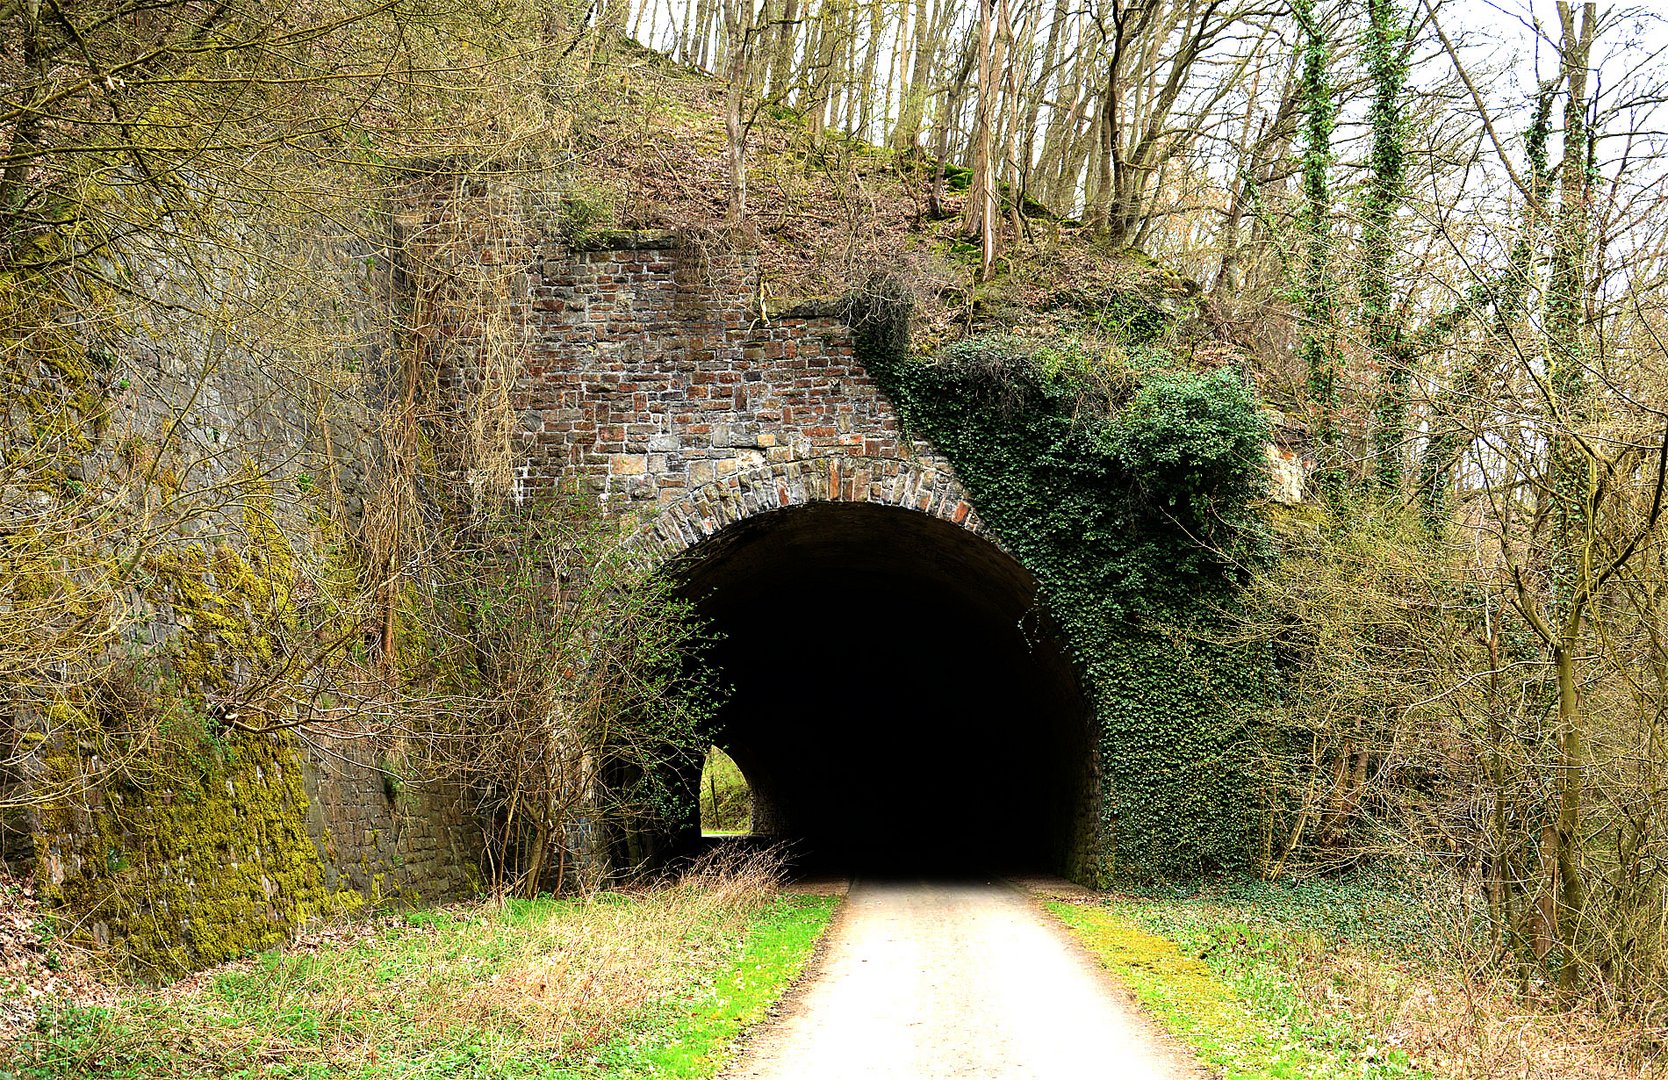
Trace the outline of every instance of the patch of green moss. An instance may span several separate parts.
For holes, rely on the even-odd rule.
[[[363,895],[330,890],[320,852],[308,830],[308,802],[300,753],[289,738],[234,731],[210,713],[209,703],[247,697],[251,680],[282,680],[289,643],[302,629],[292,600],[299,574],[297,553],[281,528],[268,484],[249,469],[240,482],[243,510],[240,531],[211,545],[185,543],[151,552],[138,579],[148,607],[172,619],[173,631],[155,655],[108,669],[97,684],[50,695],[41,709],[41,761],[48,789],[75,793],[36,815],[36,846],[47,893],[85,937],[112,947],[117,961],[140,978],[163,979],[269,946],[318,916],[364,906]]]
[[[1184,1005],[1188,1012],[1213,1024],[1233,1023],[1241,1012],[1232,990],[1215,978],[1208,965],[1196,957],[1184,955],[1174,943],[1121,918],[1106,907],[1049,902],[1049,909],[1079,933],[1104,965],[1121,976],[1139,983],[1144,995],[1157,991],[1173,1002]]]
[[[300,755],[293,742],[280,737],[239,734],[207,746],[192,776],[185,761],[163,785],[142,786],[126,776],[88,793],[82,806],[60,805],[41,812],[37,844],[46,857],[47,892],[84,936],[112,945],[119,962],[137,977],[159,980],[268,947],[313,919],[364,905],[357,892],[334,893],[326,887],[323,863],[306,827],[307,798]],[[97,756],[78,746],[48,757],[49,767],[61,780],[98,774]]]
[[[1427,1078],[1430,1074],[1416,1067],[1406,1051],[1385,1043],[1383,1030],[1375,1032],[1366,1017],[1332,1007],[1330,988],[1324,1006],[1299,991],[1291,974],[1288,939],[1261,924],[1261,919],[1238,922],[1226,911],[1190,900],[1047,903],[1049,910],[1075,932],[1108,971],[1131,990],[1157,1022],[1192,1048],[1213,1073],[1234,1080],[1343,1080],[1347,1078]],[[1291,904],[1291,898],[1260,895],[1256,903]],[[1360,916],[1354,905],[1344,904],[1353,918]]]
[[[75,460],[91,450],[108,425],[109,413],[104,384],[116,358],[82,340],[72,331],[71,305],[37,280],[25,280],[14,275],[0,275],[0,325],[30,327],[35,331],[0,343],[0,398],[6,430],[4,453],[8,464],[23,469],[31,489],[59,494],[66,484],[74,484],[68,473]]]
[[[244,481],[243,550],[223,541],[209,548],[193,544],[156,551],[146,561],[150,599],[173,610],[179,628],[171,644],[170,664],[186,688],[221,692],[231,688],[239,672],[273,665],[281,639],[298,628],[291,597],[297,578],[297,555],[276,521],[270,486],[250,469]]]
[[[1145,931],[1104,906],[1050,902],[1047,907],[1079,936],[1104,967],[1135,994],[1165,1028],[1183,1039],[1212,1064],[1234,1076],[1294,1076],[1284,1071],[1244,1070],[1246,1061],[1266,1062],[1278,1058],[1279,1039],[1254,1018],[1243,999],[1217,978],[1203,960],[1183,954],[1173,942]]]

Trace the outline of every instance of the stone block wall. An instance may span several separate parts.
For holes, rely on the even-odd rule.
[[[308,831],[322,858],[325,885],[334,890],[350,889],[373,905],[393,901],[408,904],[442,901],[479,892],[482,831],[461,791],[437,785],[427,785],[400,774],[405,769],[381,758],[373,746],[353,740],[330,740],[304,758]]]
[[[132,287],[155,301],[121,313],[87,304],[110,319],[120,346],[29,367],[29,405],[65,430],[33,489],[0,491],[0,515],[14,531],[91,502],[120,523],[105,546],[70,553],[71,572],[41,559],[38,580],[75,582],[113,610],[111,655],[133,659],[129,697],[83,693],[80,668],[9,686],[4,736],[29,749],[1,754],[0,794],[28,791],[24,810],[0,816],[0,856],[13,871],[32,872],[69,932],[111,948],[114,959],[142,978],[165,978],[273,944],[317,918],[360,910],[366,903],[439,901],[467,894],[479,885],[481,835],[460,793],[414,785],[391,788],[369,743],[246,734],[213,721],[245,707],[244,687],[310,670],[282,664],[292,606],[316,595],[334,568],[331,553],[361,511],[365,464],[377,456],[379,391],[389,366],[384,307],[388,259],[356,239],[345,239],[319,272],[341,274],[342,325],[320,325],[317,311],[293,314],[316,332],[317,354],[275,343],[256,326],[218,324],[204,311],[258,311],[283,319],[242,259],[256,259],[264,238],[253,229],[248,252],[227,258],[205,285],[189,252],[142,260]],[[321,514],[320,491],[341,491],[340,515]],[[192,723],[145,725],[168,708]]]
[[[837,458],[880,459],[921,458],[948,477],[948,464],[907,444],[891,406],[854,358],[851,329],[834,313],[803,312],[765,319],[757,309],[757,271],[746,254],[704,255],[660,239],[609,250],[551,254],[536,267],[531,289],[529,363],[517,391],[525,453],[518,486],[529,495],[577,478],[619,505],[653,514],[708,484],[761,468]]]
[[[952,467],[928,446],[909,441],[891,404],[855,358],[852,330],[836,311],[809,309],[766,318],[759,310],[757,266],[748,254],[691,249],[660,236],[597,251],[547,250],[530,268],[525,372],[514,390],[524,452],[517,487],[525,497],[579,480],[614,504],[653,518],[715,484],[759,475],[819,477],[816,499],[862,500],[838,485],[856,483],[865,460],[879,463],[876,481],[904,472],[924,475],[935,500],[961,498]],[[1272,498],[1301,500],[1306,470],[1300,445],[1284,418],[1275,417],[1276,442],[1270,446]],[[829,461],[845,463],[841,478],[832,488],[819,479]],[[470,392],[468,372],[448,376]]]
[[[438,902],[477,890],[479,834],[458,792],[412,786],[394,791],[359,743],[305,746],[286,736],[234,736],[219,755],[145,786],[126,779],[93,785],[33,813],[33,869],[42,892],[73,920],[76,935],[109,948],[132,975],[157,981],[275,944],[316,918],[358,913],[368,904]],[[70,784],[97,771],[98,760],[66,748],[48,757],[49,770]]]

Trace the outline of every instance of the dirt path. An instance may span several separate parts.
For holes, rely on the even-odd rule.
[[[757,1038],[728,1076],[753,1080],[895,1078],[1190,1078],[1200,1075],[1187,1056],[1161,1041],[1092,961],[1014,889],[1003,885],[860,883],[852,888],[817,972],[783,1016]]]

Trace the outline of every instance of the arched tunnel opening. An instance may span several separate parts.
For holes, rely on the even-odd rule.
[[[749,517],[690,550],[680,568],[681,586],[720,638],[711,654],[731,692],[718,718],[716,741],[740,768],[753,794],[752,832],[789,843],[796,865],[811,873],[950,875],[1069,871],[1093,821],[1094,774],[1090,714],[1072,664],[1036,598],[1036,582],[1016,561],[982,536],[922,512],[862,503],[814,503]]]

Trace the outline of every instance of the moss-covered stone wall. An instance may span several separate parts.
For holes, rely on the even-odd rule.
[[[458,794],[392,783],[385,771],[359,760],[366,752],[348,743],[320,753],[285,735],[234,735],[201,748],[201,752],[148,783],[128,771],[35,813],[36,873],[44,896],[56,905],[73,937],[111,949],[119,964],[136,977],[159,980],[269,947],[319,917],[357,912],[367,904],[407,904],[448,899],[478,890],[478,833]],[[51,779],[72,790],[106,766],[91,743],[48,756]]]
[[[392,760],[372,743],[345,738],[321,740],[318,752],[303,755],[308,799],[306,813],[308,831],[322,857],[325,884],[339,895],[356,895],[369,904],[415,905],[477,894],[481,889],[482,830],[463,792],[447,787],[420,783],[405,775],[403,763]]]
[[[37,816],[37,871],[44,896],[57,904],[73,934],[113,948],[122,964],[141,977],[162,978],[228,959],[272,944],[310,919],[362,906],[363,897],[351,890],[328,887],[323,859],[307,828],[308,795],[301,755],[292,741],[267,735],[229,739],[193,765],[194,776],[179,775],[151,788],[126,777],[41,810]],[[78,777],[98,775],[101,763],[89,747],[67,749],[49,759],[54,777],[72,786]]]
[[[364,657],[345,534],[360,511],[358,468],[374,456],[374,398],[338,370],[329,409],[308,397],[309,380],[203,324],[190,280],[166,280],[166,267],[150,270],[156,292],[178,302],[178,325],[111,324],[94,334],[76,316],[98,299],[0,279],[0,317],[54,329],[22,340],[0,334],[0,631],[0,862],[35,875],[70,938],[107,947],[115,961],[140,978],[161,979],[266,947],[315,919],[375,904],[442,901],[478,887],[479,832],[460,793],[393,779],[369,725],[361,732],[329,672]]]

